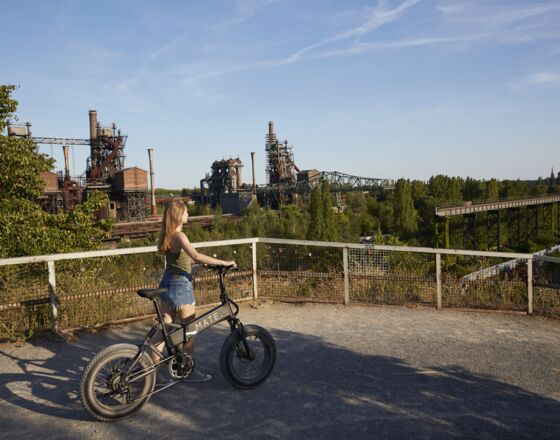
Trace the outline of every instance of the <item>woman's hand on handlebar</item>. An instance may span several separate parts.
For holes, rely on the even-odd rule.
[[[226,261],[224,265],[227,268],[232,270],[237,268],[237,265],[235,261]]]
[[[222,268],[226,268],[232,270],[237,268],[237,265],[235,261],[223,261],[222,264],[206,264],[205,267],[209,269],[213,269],[216,270]]]

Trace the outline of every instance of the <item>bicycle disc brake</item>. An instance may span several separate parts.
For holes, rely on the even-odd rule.
[[[171,378],[175,380],[179,380],[184,378],[188,376],[192,371],[194,367],[194,360],[192,356],[184,352],[179,354],[169,361],[169,374]]]

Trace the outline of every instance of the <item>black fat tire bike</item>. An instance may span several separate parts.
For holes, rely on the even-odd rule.
[[[230,268],[222,266],[208,266],[219,273],[221,304],[205,313],[188,324],[164,324],[158,298],[167,289],[145,289],[137,291],[137,295],[152,300],[156,311],[157,322],[149,331],[142,343],[138,345],[123,343],[111,345],[102,350],[91,359],[85,368],[80,383],[80,399],[86,410],[96,419],[102,421],[114,421],[130,415],[145,405],[151,396],[180,382],[190,376],[195,366],[194,358],[183,350],[183,344],[195,335],[224,320],[228,321],[231,332],[223,343],[220,354],[220,365],[223,376],[233,386],[240,389],[251,389],[261,384],[272,372],[276,357],[276,349],[274,339],[266,329],[256,325],[243,325],[237,316],[240,308],[226,293],[224,278]],[[163,385],[156,385],[156,373],[161,368],[167,368],[172,381]],[[154,346],[153,339],[159,331],[165,345],[165,354],[159,353]],[[155,363],[149,353],[157,353],[159,360]]]

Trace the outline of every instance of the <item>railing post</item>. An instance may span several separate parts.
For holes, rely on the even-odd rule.
[[[527,289],[528,297],[527,314],[530,315],[533,313],[533,262],[532,258],[527,258]]]
[[[436,253],[436,298],[437,302],[436,306],[438,310],[442,310],[442,285],[441,262],[441,255],[440,253]]]
[[[256,301],[258,297],[257,282],[257,242],[253,242],[251,245],[252,249],[252,269],[253,275],[252,273],[253,285],[253,301]]]
[[[48,277],[49,293],[51,312],[51,331],[56,334],[58,334],[58,303],[56,293],[56,282],[55,265],[54,261],[47,261],[48,273]]]
[[[344,282],[344,305],[348,305],[350,301],[349,288],[349,281],[348,258],[348,247],[344,247],[343,250],[343,260]]]

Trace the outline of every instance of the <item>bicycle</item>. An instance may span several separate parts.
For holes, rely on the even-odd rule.
[[[219,272],[220,294],[221,304],[203,314],[188,324],[164,324],[158,299],[167,289],[138,289],[137,294],[152,301],[156,310],[157,322],[149,331],[141,344],[137,345],[122,343],[109,346],[102,350],[90,360],[83,372],[80,384],[80,398],[83,406],[96,419],[102,421],[114,421],[133,414],[146,404],[150,397],[188,378],[194,369],[195,361],[191,355],[183,351],[183,344],[196,335],[220,322],[227,320],[231,331],[223,343],[220,354],[220,365],[223,376],[233,386],[240,389],[251,389],[261,384],[272,372],[276,357],[276,349],[274,339],[266,329],[256,325],[243,325],[237,316],[240,308],[226,293],[224,277],[231,267],[219,266],[207,266]],[[156,375],[158,370],[167,366],[172,381],[164,385],[156,385]],[[159,352],[151,340],[159,331],[165,344],[164,353]],[[157,353],[159,359],[155,364],[149,353]]]

